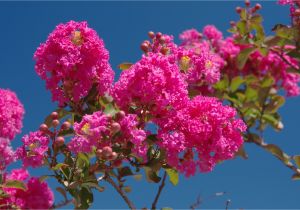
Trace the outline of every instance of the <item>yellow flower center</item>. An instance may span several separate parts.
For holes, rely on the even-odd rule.
[[[213,65],[212,61],[208,60],[207,62],[206,60],[205,67],[207,69],[209,69],[213,67]]]
[[[190,58],[187,56],[183,56],[180,60],[180,69],[186,72],[188,70],[190,62]]]
[[[78,46],[82,44],[83,43],[83,39],[81,35],[81,32],[79,31],[74,31],[73,33],[72,40],[73,44],[77,45]]]
[[[81,130],[84,134],[89,135],[90,131],[89,132],[90,127],[89,123],[86,123],[81,129]]]

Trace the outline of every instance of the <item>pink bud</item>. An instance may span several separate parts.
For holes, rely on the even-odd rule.
[[[236,11],[239,15],[241,13],[242,9],[241,7],[236,7]]]
[[[156,38],[159,39],[162,37],[162,33],[160,32],[159,31],[156,35]]]
[[[257,10],[260,10],[262,8],[261,4],[257,3],[255,6],[256,11]]]
[[[112,122],[111,129],[112,133],[116,133],[120,131],[121,127],[119,123],[115,122],[113,124]]]
[[[101,149],[97,149],[96,151],[96,155],[99,159],[100,157],[101,159],[103,152]]]
[[[52,121],[52,125],[55,127],[57,127],[59,124],[60,123],[59,120],[56,119]]]
[[[41,124],[39,130],[43,132],[47,132],[48,130],[48,126],[45,124]]]
[[[66,130],[70,129],[71,125],[70,122],[67,121],[63,123],[61,127],[62,130]]]
[[[142,43],[140,47],[142,51],[147,52],[148,52],[149,48],[148,50],[148,45],[146,43]]]
[[[56,138],[55,143],[57,146],[60,146],[64,145],[65,139],[64,141],[64,137],[60,136]]]
[[[126,115],[124,111],[119,111],[117,114],[117,119],[123,119],[125,116]]]
[[[149,38],[152,39],[155,37],[155,33],[153,31],[149,31],[148,34]]]
[[[106,158],[107,157],[111,156],[112,150],[112,148],[108,146],[104,146],[106,147],[103,147],[102,152],[103,150],[103,154]]]
[[[245,4],[248,8],[250,5],[250,0],[245,0]]]
[[[51,115],[52,120],[53,119],[57,119],[58,117],[58,113],[56,112],[52,112]]]

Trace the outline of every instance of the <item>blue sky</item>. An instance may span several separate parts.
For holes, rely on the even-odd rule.
[[[235,7],[244,3],[240,1],[234,1],[166,2],[69,2],[0,2],[0,17],[1,23],[0,44],[0,87],[13,89],[25,106],[26,112],[24,123],[23,134],[36,130],[43,121],[45,116],[55,109],[56,104],[51,102],[51,97],[49,92],[45,90],[44,82],[39,79],[34,70],[33,54],[40,43],[45,41],[48,35],[57,24],[71,20],[80,21],[84,20],[88,21],[90,27],[94,28],[104,40],[107,48],[110,52],[111,62],[112,67],[117,71],[117,65],[125,61],[132,62],[137,61],[141,56],[140,43],[147,38],[147,31],[152,30],[174,35],[178,42],[178,34],[186,29],[195,28],[200,30],[207,24],[214,24],[225,33],[229,26],[229,21],[236,20],[237,16],[234,12]],[[300,208],[299,196],[300,192],[300,182],[290,180],[292,173],[272,156],[254,145],[245,145],[249,155],[249,160],[235,159],[217,166],[212,173],[200,174],[188,179],[180,177],[179,185],[175,187],[168,183],[159,202],[158,207],[188,208],[196,199],[199,194],[204,199],[201,208],[225,208],[225,200],[231,199],[230,208]],[[300,111],[300,97],[288,99],[285,105],[281,110],[285,127],[283,131],[279,133],[269,129],[265,135],[266,141],[280,145],[289,154],[300,154],[300,141],[298,134]],[[131,181],[133,190],[129,195],[138,207],[149,207],[157,190],[157,185],[147,184],[144,178],[141,182]],[[269,1],[262,2],[266,31],[269,34],[274,23],[288,23],[288,7],[283,7]],[[127,208],[119,196],[112,189],[108,189],[104,192],[95,194],[95,202],[92,208]],[[227,191],[224,196],[210,198],[213,193]],[[20,139],[22,135],[18,135],[14,142],[15,147],[20,144]],[[40,175],[46,171],[35,171],[33,175]],[[55,182],[50,181],[51,186],[55,186]]]

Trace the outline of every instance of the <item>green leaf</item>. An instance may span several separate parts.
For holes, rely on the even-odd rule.
[[[16,180],[9,180],[5,182],[4,185],[6,187],[11,188],[15,188],[19,189],[26,190],[26,186],[25,185],[22,181]]]
[[[258,97],[258,90],[252,88],[248,86],[246,89],[245,94],[247,102],[248,101],[255,101]]]
[[[78,157],[77,161],[79,162],[82,161],[83,162],[85,166],[89,166],[90,162],[89,158],[86,154],[82,153],[78,153]]]
[[[134,175],[133,174],[130,168],[131,167],[126,166],[125,167],[119,168],[118,169],[119,176],[123,177],[128,176]]]
[[[123,189],[126,193],[128,193],[132,191],[131,187],[129,186],[124,186]]]
[[[231,81],[230,88],[232,92],[234,92],[238,89],[240,85],[244,83],[245,80],[240,76],[238,76],[234,77]]]
[[[300,168],[300,155],[295,155],[297,156],[293,156],[293,158],[298,168]]]
[[[287,164],[288,162],[289,164],[290,158],[290,157],[281,150],[277,145],[272,144],[268,144],[263,147],[270,152],[279,159],[283,161],[283,162]]]
[[[179,180],[179,176],[178,172],[174,169],[165,169],[169,177],[170,182],[175,186],[178,184]]]
[[[238,32],[243,36],[246,35],[247,31],[247,22],[244,20],[240,20],[242,21],[238,21],[236,24]]]
[[[275,81],[273,77],[271,76],[268,76],[264,77],[264,78],[261,84],[261,87],[269,87],[273,85]]]
[[[121,64],[117,67],[122,70],[126,70],[130,68],[133,64],[131,63],[126,62]]]
[[[114,106],[110,103],[111,104],[107,104],[104,111],[105,114],[113,116],[117,113],[117,111]]]
[[[270,101],[265,110],[266,113],[270,113],[271,114],[276,113],[281,106],[285,103],[285,98],[283,96],[275,95],[277,96],[273,96]]]
[[[241,69],[239,70],[243,69],[243,68],[247,61],[249,56],[256,48],[254,47],[249,47],[251,48],[247,48],[241,51],[237,58],[237,65],[238,69]]]
[[[144,167],[145,172],[147,180],[147,181],[152,182],[159,183],[161,179],[161,177],[160,177],[156,174],[158,173],[152,170],[152,169],[148,167]]]
[[[87,188],[86,187],[82,187],[80,191],[78,197],[79,195],[80,200],[78,208],[79,207],[81,209],[88,209],[92,203],[93,201],[93,195],[91,191]]]
[[[292,176],[292,180],[300,180],[300,175],[298,174],[293,174]]]
[[[241,10],[240,17],[242,20],[246,20],[247,18],[247,10],[244,8]]]
[[[248,156],[243,146],[241,146],[238,151],[237,151],[235,155],[238,156],[242,157],[244,159],[248,159]]]
[[[64,163],[59,163],[50,169],[54,170],[58,170],[65,167],[66,167],[70,166]]]

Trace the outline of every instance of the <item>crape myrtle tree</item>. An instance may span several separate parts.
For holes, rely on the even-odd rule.
[[[187,30],[179,35],[181,43],[175,44],[171,35],[152,32],[148,33],[149,39],[140,44],[143,53],[137,63],[123,63],[118,66],[123,72],[114,84],[114,73],[109,62],[109,53],[103,41],[87,23],[71,21],[57,26],[44,43],[39,46],[34,55],[36,72],[52,93],[52,100],[58,102],[58,108],[45,118],[38,129],[23,136],[21,147],[12,149],[11,142],[21,130],[24,108],[13,91],[0,88],[0,209],[40,209],[59,208],[72,202],[75,209],[86,209],[91,205],[96,192],[104,190],[103,182],[109,183],[132,209],[136,208],[127,193],[131,190],[124,177],[146,175],[148,182],[158,183],[158,191],[150,208],[155,210],[167,176],[172,184],[177,185],[180,172],[188,177],[201,173],[212,171],[217,164],[237,156],[248,158],[243,143],[252,143],[274,156],[293,172],[292,179],[300,179],[300,156],[287,154],[279,147],[273,144],[268,144],[262,135],[267,126],[271,126],[277,131],[284,129],[278,110],[284,103],[286,97],[298,96],[300,92],[299,84],[300,78],[299,62],[300,56],[300,0],[281,0],[277,3],[290,5],[291,25],[274,25],[272,36],[267,36],[262,25],[263,17],[257,13],[261,8],[261,4],[251,5],[249,1],[245,1],[245,7],[236,7],[239,18],[236,22],[231,22],[230,36],[225,38],[219,30],[212,25],[205,26],[202,32],[192,29]],[[53,192],[46,182],[49,178],[57,180],[61,187],[55,188],[62,196],[55,203]],[[48,168],[47,176],[31,177],[27,169],[31,167],[37,169],[43,166]],[[22,167],[10,170],[6,168],[15,161],[22,161]],[[156,129],[146,129],[150,125]]]

